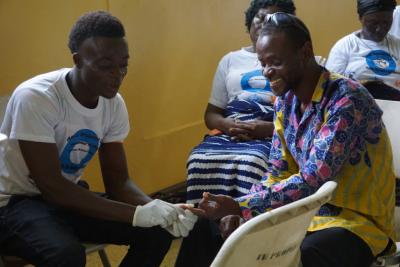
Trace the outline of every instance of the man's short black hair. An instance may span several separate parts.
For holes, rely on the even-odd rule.
[[[270,35],[276,32],[284,32],[290,40],[292,44],[295,48],[299,48],[303,46],[307,41],[311,41],[311,36],[309,31],[305,24],[297,17],[293,15],[282,12],[278,12],[273,14],[270,18],[265,20],[261,31],[260,36]]]
[[[295,11],[296,9],[293,1],[291,0],[252,0],[248,9],[246,10],[245,15],[245,24],[247,28],[248,32],[249,31],[253,20],[259,9],[263,8],[267,8],[273,6],[279,7],[280,11],[288,13],[295,15]]]
[[[123,26],[120,20],[109,13],[104,11],[97,11],[91,12],[85,14],[80,17],[72,28],[69,37],[69,41],[68,46],[71,52],[72,53],[76,53],[83,42],[87,39],[93,37],[100,37],[123,38],[125,35],[125,31]]]

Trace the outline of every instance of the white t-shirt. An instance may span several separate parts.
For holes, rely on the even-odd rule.
[[[400,6],[397,6],[394,11],[393,14],[393,19],[392,26],[389,32],[389,33],[397,38],[400,38]]]
[[[97,151],[101,143],[120,141],[126,138],[129,131],[128,113],[122,97],[118,94],[112,100],[100,97],[97,107],[93,109],[89,109],[81,105],[74,97],[70,91],[66,82],[66,75],[71,69],[62,69],[34,77],[18,86],[9,100],[0,132],[6,134],[9,138],[9,149],[5,155],[5,164],[9,173],[9,176],[0,176],[0,207],[6,205],[11,195],[36,195],[41,193],[30,176],[18,144],[18,140],[22,140],[49,143],[55,143],[58,148],[62,171],[62,175],[67,179],[76,183],[79,179],[85,167]]]
[[[224,56],[219,63],[217,70],[215,74],[209,103],[220,108],[225,109],[228,103],[237,98],[242,99],[247,99],[258,100],[262,99],[267,102],[272,102],[272,98],[273,94],[270,88],[268,80],[262,75],[262,68],[256,53],[249,52],[242,48],[241,50],[231,52]]]
[[[376,42],[359,38],[356,32],[342,38],[335,44],[331,50],[325,67],[330,71],[342,74],[348,77],[362,81],[367,80],[379,80],[392,87],[400,89],[400,40],[388,34],[382,42]]]

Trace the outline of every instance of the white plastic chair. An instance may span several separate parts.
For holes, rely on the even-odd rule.
[[[211,265],[213,267],[237,267],[250,266],[255,267],[259,266],[272,267],[294,267],[301,266],[300,255],[300,245],[306,234],[308,228],[313,217],[319,208],[325,203],[329,201],[333,192],[337,185],[336,182],[330,181],[324,184],[317,192],[312,195],[281,207],[262,214],[246,222],[233,232],[225,242]]]
[[[391,145],[393,154],[394,171],[397,179],[400,179],[400,140],[399,136],[400,132],[400,121],[398,117],[400,116],[400,102],[396,101],[380,100],[375,100],[383,111],[383,120],[387,130]],[[395,207],[395,229],[397,237],[396,244],[397,248],[397,252],[393,255],[385,256],[378,257],[372,267],[381,266],[399,266],[400,262],[400,211],[400,207]]]

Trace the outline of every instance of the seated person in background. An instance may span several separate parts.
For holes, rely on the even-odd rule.
[[[117,18],[106,12],[98,11],[83,15],[76,23],[70,32],[69,41],[74,67],[62,69],[34,77],[18,86],[10,98],[0,132],[9,136],[9,149],[4,158],[9,175],[0,176],[0,250],[2,254],[18,256],[37,266],[85,266],[86,257],[83,242],[122,244],[132,246],[119,266],[159,266],[168,250],[173,237],[164,228],[176,236],[186,236],[195,220],[194,214],[190,216],[178,206],[158,200],[153,200],[142,192],[129,178],[123,143],[129,131],[128,113],[124,102],[118,91],[127,70],[129,55],[123,26]],[[95,154],[98,150],[103,180],[109,199],[103,198],[77,185],[84,168]]]
[[[240,222],[313,194],[327,181],[332,180],[337,182],[338,186],[331,200],[321,208],[313,219],[301,247],[301,260],[304,267],[365,267],[370,265],[376,256],[392,249],[394,237],[393,225],[395,177],[392,168],[392,155],[387,134],[381,118],[382,112],[366,89],[358,82],[330,72],[318,65],[314,58],[310,34],[303,22],[296,17],[285,13],[276,13],[265,20],[256,48],[258,57],[263,67],[263,73],[270,82],[272,91],[277,97],[275,102],[274,131],[267,173],[259,183],[254,185],[249,194],[235,199],[227,196],[204,193],[198,209],[193,209],[198,215],[202,215],[211,220],[199,220],[187,238],[183,240],[176,266],[208,266],[215,256],[222,242],[222,237],[226,237],[239,226]],[[218,233],[213,220],[219,220],[222,233]]]
[[[271,0],[252,0],[246,14],[245,24],[250,35],[252,45],[230,53],[224,56],[219,64],[215,75],[210,99],[205,114],[205,122],[212,134],[206,136],[201,144],[194,148],[189,157],[187,167],[188,171],[187,184],[187,203],[197,203],[201,200],[203,192],[207,191],[217,194],[223,194],[237,197],[246,194],[254,183],[258,183],[266,170],[273,127],[272,121],[273,117],[273,96],[268,82],[262,74],[260,63],[255,52],[255,45],[263,21],[266,15],[279,11],[295,14],[295,7],[293,1]]]
[[[400,68],[399,64],[400,54],[400,40],[388,33],[392,24],[393,14],[396,4],[396,0],[357,0],[357,7],[359,18],[362,25],[362,29],[346,36],[338,41],[331,50],[327,61],[326,68],[333,72],[339,73],[351,78],[359,80],[370,92],[375,98],[391,100],[400,100]]]
[[[400,6],[398,5],[393,12],[393,20],[391,28],[389,32],[391,35],[397,37],[395,38],[400,38]]]

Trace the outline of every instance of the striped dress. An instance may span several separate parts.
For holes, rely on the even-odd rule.
[[[312,221],[308,231],[316,231],[332,227],[342,227],[356,234],[368,244],[375,256],[384,250],[390,239],[394,241],[394,229],[395,181],[390,143],[382,119],[382,112],[364,87],[354,81],[324,71],[312,97],[312,101],[301,116],[299,112],[299,102],[294,94],[290,91],[275,102],[276,115],[274,120],[275,130],[273,137],[267,174],[259,184],[253,186],[248,195],[237,198],[244,217],[248,219],[261,213],[305,197],[313,193],[327,180],[337,180],[338,186],[330,202],[322,207]]]
[[[215,194],[222,194],[237,197],[247,194],[254,183],[258,183],[266,171],[271,139],[260,140],[256,140],[245,142],[236,142],[231,140],[225,133],[213,136],[206,136],[201,144],[200,144],[193,149],[188,159],[187,166],[187,203],[195,204],[201,200],[203,192],[209,192]],[[256,119],[268,121],[272,121],[273,117],[273,107],[269,102],[255,101],[249,99],[245,100],[241,100],[237,99],[228,104],[225,115],[236,120],[249,121]]]

